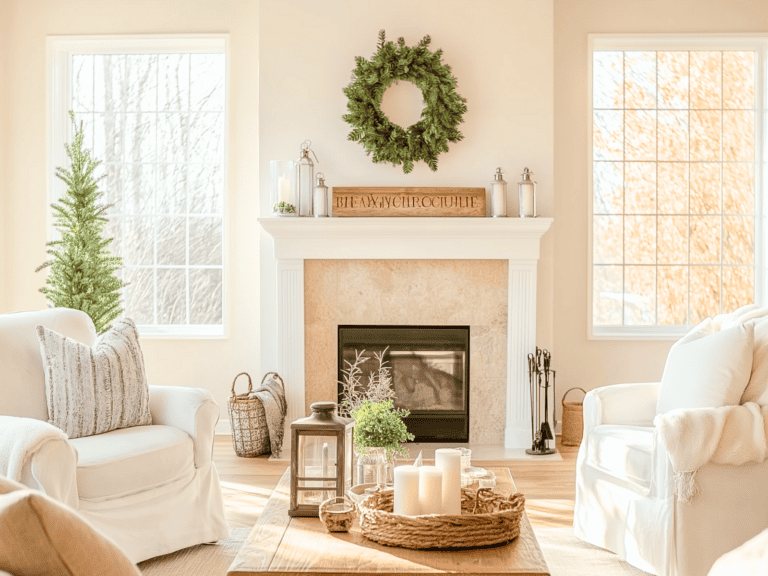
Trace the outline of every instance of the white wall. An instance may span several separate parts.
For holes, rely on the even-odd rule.
[[[228,212],[230,327],[228,340],[142,340],[149,379],[154,383],[199,386],[211,389],[226,418],[226,401],[234,374],[245,370],[258,377],[259,303],[258,238],[255,219],[258,213],[258,128],[259,4],[254,0],[130,0],[1,0],[0,17],[10,31],[3,39],[2,53],[9,65],[0,85],[10,111],[4,139],[2,124],[3,99],[0,104],[0,158],[5,158],[5,175],[0,172],[5,230],[2,235],[7,260],[1,274],[7,281],[6,294],[0,293],[0,312],[46,307],[45,298],[36,291],[45,282],[42,273],[35,274],[34,269],[45,260],[46,218],[49,202],[46,196],[46,184],[49,177],[46,161],[46,35],[215,32],[229,34],[230,93],[228,155]]]
[[[587,261],[588,191],[587,187],[589,127],[587,91],[587,34],[593,33],[713,33],[768,32],[768,3],[764,0],[639,0],[556,0],[554,11],[554,61],[555,189],[554,346],[553,363],[558,372],[559,395],[573,385],[589,389],[604,385],[623,382],[659,381],[671,341],[587,341]]]
[[[551,0],[261,0],[260,7],[260,155],[261,214],[269,214],[269,160],[297,159],[301,142],[310,138],[321,163],[315,169],[324,172],[328,186],[488,186],[497,165],[507,169],[510,194],[516,197],[518,176],[526,165],[534,172],[539,185],[539,214],[553,215],[553,6]],[[432,173],[424,163],[418,163],[411,174],[403,174],[401,167],[373,163],[360,144],[346,140],[351,127],[342,120],[347,100],[341,89],[348,85],[356,56],[370,57],[376,48],[378,30],[383,28],[392,41],[401,36],[412,46],[428,33],[432,39],[431,49],[443,48],[443,62],[449,64],[458,80],[457,91],[467,99],[468,111],[460,128],[465,138],[439,157],[438,172]],[[539,268],[538,314],[538,344],[549,347],[552,341],[552,232],[545,236]],[[271,238],[262,233],[261,270],[263,279],[274,277]],[[262,341],[263,370],[277,368],[275,339]],[[262,321],[274,328],[276,311],[262,308]],[[276,288],[265,280],[262,284],[263,294]]]

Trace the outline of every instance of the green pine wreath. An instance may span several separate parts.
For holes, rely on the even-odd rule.
[[[402,37],[396,42],[385,42],[385,31],[380,30],[377,50],[370,61],[358,56],[352,82],[343,90],[348,99],[348,112],[342,118],[353,127],[347,139],[362,143],[374,163],[389,162],[395,165],[402,164],[404,173],[410,173],[417,161],[424,160],[433,172],[437,170],[437,158],[440,153],[448,151],[448,142],[455,143],[463,138],[457,127],[463,120],[463,114],[467,111],[466,100],[455,91],[457,80],[451,73],[451,67],[441,63],[442,49],[432,53],[428,48],[431,38],[427,35],[414,47],[407,47]],[[394,81],[410,81],[422,90],[425,105],[419,121],[406,129],[390,122],[380,108],[384,92]]]

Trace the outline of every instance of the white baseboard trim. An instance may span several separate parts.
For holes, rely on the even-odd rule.
[[[222,435],[231,436],[231,428],[229,419],[220,419],[217,424],[215,428],[215,435]]]

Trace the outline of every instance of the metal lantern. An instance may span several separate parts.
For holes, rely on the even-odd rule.
[[[329,203],[328,188],[325,184],[323,173],[317,173],[317,180],[313,192],[313,213],[314,217],[329,217]]]
[[[313,197],[314,175],[314,164],[309,156],[310,150],[317,161],[317,156],[311,148],[311,141],[307,140],[300,146],[300,157],[297,162],[297,179],[299,210],[299,216],[313,216]]]
[[[331,497],[343,497],[352,485],[354,420],[340,417],[336,413],[336,404],[332,402],[318,402],[311,404],[312,415],[296,420],[291,425],[291,482],[289,516],[303,516],[318,517],[320,504]]]
[[[503,178],[503,170],[499,167],[494,175],[494,180],[491,184],[491,213],[493,217],[503,217],[507,216],[507,192],[506,183]]]
[[[519,193],[519,205],[520,217],[536,217],[536,182],[532,180],[533,173],[526,167],[522,175],[522,181],[518,183]]]

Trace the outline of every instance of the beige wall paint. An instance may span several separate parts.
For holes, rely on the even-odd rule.
[[[541,215],[551,216],[554,210],[552,172],[552,45],[552,0],[261,0],[260,63],[260,86],[261,214],[269,211],[269,160],[296,159],[301,141],[311,139],[320,161],[317,168],[325,174],[328,186],[488,186],[497,165],[507,169],[511,202],[516,214],[517,182],[524,166],[534,171],[539,184],[538,207]],[[431,49],[443,48],[443,61],[450,65],[458,81],[457,91],[468,100],[468,111],[460,128],[465,138],[439,157],[439,169],[433,174],[422,161],[406,176],[400,167],[373,163],[360,144],[345,139],[351,128],[341,118],[346,111],[346,98],[341,90],[349,83],[356,56],[370,57],[375,50],[378,31],[383,28],[392,41],[403,35],[408,46],[416,44],[426,33],[432,37]],[[540,346],[552,346],[552,231],[544,236],[539,272],[537,332]],[[262,234],[262,278],[274,272],[271,238]],[[262,340],[263,370],[277,368],[275,338]],[[262,306],[262,321],[270,332],[275,332],[275,311]],[[262,283],[262,293],[275,292],[272,283]]]
[[[554,0],[554,31],[555,218],[554,343],[553,365],[558,371],[559,395],[573,385],[589,389],[617,382],[659,381],[671,341],[587,341],[587,321],[588,191],[587,187],[589,127],[587,92],[587,34],[592,33],[712,33],[768,32],[768,2],[763,0],[590,0]]]
[[[572,386],[593,387],[617,382],[659,379],[670,342],[588,341],[586,337],[587,267],[587,34],[603,32],[766,32],[768,3],[763,0],[553,0],[524,0],[430,0],[418,1],[331,0],[187,1],[182,5],[172,0],[0,0],[0,167],[0,312],[46,306],[37,291],[43,280],[33,270],[44,258],[46,196],[45,35],[52,34],[229,32],[231,75],[229,137],[229,194],[230,338],[210,341],[145,341],[145,353],[151,381],[209,387],[223,408],[232,376],[243,369],[257,375],[271,366],[259,364],[259,236],[255,215],[268,207],[268,160],[295,158],[300,141],[312,138],[330,185],[358,184],[485,185],[498,164],[513,174],[526,165],[535,170],[540,184],[540,213],[555,217],[554,229],[546,235],[539,270],[538,343],[552,349],[561,392]],[[392,39],[402,34],[411,45],[428,32],[459,80],[459,91],[470,101],[462,142],[451,147],[434,175],[421,165],[408,177],[397,168],[372,164],[357,144],[345,141],[348,126],[339,120],[346,102],[340,88],[348,83],[354,56],[373,53],[377,29],[384,27]],[[264,270],[273,266],[269,239],[261,247]],[[275,361],[270,341],[262,346],[266,365]],[[275,321],[271,310],[262,311],[268,323]]]
[[[198,386],[211,390],[226,416],[226,402],[233,377],[242,370],[258,376],[259,306],[258,237],[255,220],[258,212],[258,136],[258,3],[254,0],[186,0],[182,3],[172,0],[4,0],[2,11],[11,9],[10,31],[2,47],[9,66],[1,84],[10,111],[1,157],[7,157],[5,179],[1,177],[6,227],[3,236],[8,258],[2,275],[10,280],[7,293],[0,302],[0,312],[46,307],[45,299],[37,291],[45,279],[33,271],[45,258],[48,168],[46,162],[46,35],[174,33],[229,33],[229,71],[231,80],[229,93],[228,184],[227,196],[230,332],[226,340],[142,340],[150,383]]]
[[[7,224],[8,212],[6,208],[6,199],[9,193],[6,176],[6,166],[8,159],[7,147],[9,143],[6,133],[8,110],[7,106],[8,96],[7,84],[0,86],[0,310],[4,309],[7,296],[7,288],[9,276],[6,264],[7,236]],[[7,78],[7,72],[9,32],[12,14],[9,0],[0,0],[0,78]]]

